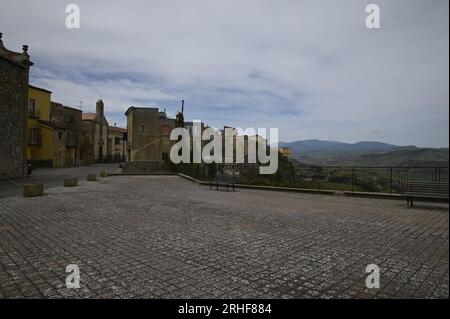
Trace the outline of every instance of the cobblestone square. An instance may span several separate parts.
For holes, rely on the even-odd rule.
[[[0,199],[0,298],[284,298],[448,298],[449,267],[448,204],[420,203],[409,209],[404,201],[241,189],[235,192],[216,191],[176,176],[111,176],[94,182],[80,181],[80,186],[71,188],[55,187],[46,189],[46,196],[31,198],[8,196]],[[380,289],[367,289],[365,268],[369,264],[379,265],[381,272]],[[70,264],[80,265],[80,289],[67,289],[65,267]]]

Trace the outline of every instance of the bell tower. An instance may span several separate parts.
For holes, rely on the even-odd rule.
[[[104,112],[104,104],[102,100],[100,98],[96,103],[96,110],[97,116],[98,114],[101,118],[103,116]]]

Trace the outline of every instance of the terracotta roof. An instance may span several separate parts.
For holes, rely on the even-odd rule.
[[[108,128],[110,131],[123,132],[121,133],[126,132],[128,131],[126,129],[114,126],[110,126]]]
[[[96,113],[83,112],[82,115],[82,120],[94,120],[96,117]]]

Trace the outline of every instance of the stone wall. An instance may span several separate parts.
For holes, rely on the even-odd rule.
[[[33,64],[28,61],[28,56],[26,53],[27,47],[24,47],[24,54],[12,52],[4,48],[0,34],[0,137],[0,180],[6,179],[19,178],[27,175],[27,156],[26,151],[27,133],[26,114],[28,98],[28,89],[29,67]]]
[[[128,145],[130,149],[127,156],[127,161],[159,161],[163,160],[165,156],[169,156],[171,146],[173,145],[173,141],[170,141],[170,133],[175,125],[175,120],[166,118],[157,108],[142,108],[130,107],[126,113],[127,119]]]
[[[93,162],[93,147],[92,140],[93,140],[91,127],[92,123],[88,121],[82,121],[80,127],[81,132],[80,133],[80,149],[79,164],[82,165],[91,165]]]
[[[80,165],[80,155],[81,151],[80,144],[80,135],[82,118],[80,110],[71,107],[65,106],[59,103],[51,102],[51,122],[64,131],[63,145],[59,145],[62,150],[64,154],[63,161],[57,158],[61,149],[56,150],[55,157],[60,166],[67,166]],[[58,136],[54,137],[58,139]],[[54,143],[58,145],[58,142]]]
[[[134,175],[132,174],[141,175],[164,174],[175,174],[166,163],[162,161],[136,161],[134,162],[128,162],[121,164],[122,170],[122,174],[129,175]]]

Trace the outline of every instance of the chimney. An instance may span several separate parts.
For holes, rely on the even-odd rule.
[[[184,98],[182,101],[182,105],[181,112],[183,115],[184,111]]]

